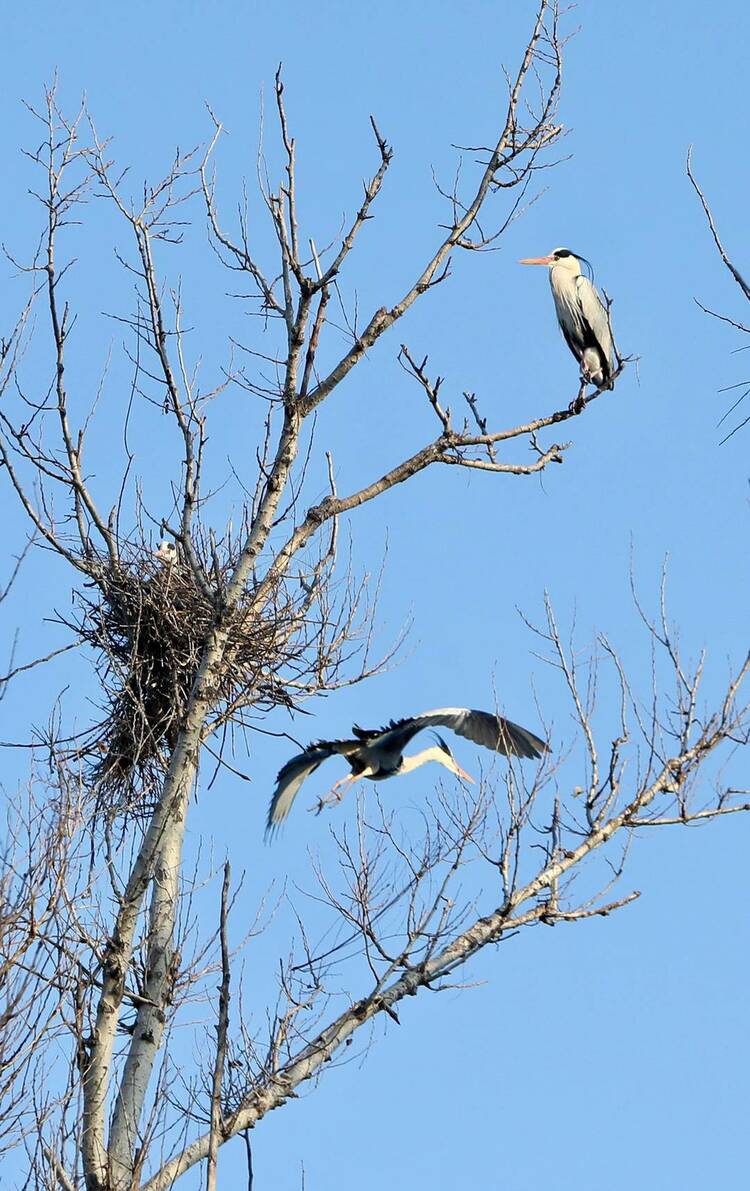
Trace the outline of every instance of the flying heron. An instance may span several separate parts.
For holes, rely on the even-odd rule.
[[[285,820],[302,784],[326,759],[337,754],[346,757],[352,772],[335,783],[327,797],[320,800],[318,808],[340,800],[348,788],[360,779],[380,780],[408,773],[428,762],[437,762],[462,779],[471,782],[475,780],[458,765],[445,741],[435,732],[437,743],[416,754],[405,757],[402,750],[419,731],[431,727],[445,727],[477,744],[505,755],[536,759],[548,749],[545,742],[528,730],[508,720],[488,712],[463,708],[444,708],[425,712],[412,717],[390,722],[384,729],[368,730],[353,726],[354,739],[315,742],[284,765],[277,776],[277,784],[269,808],[266,832],[270,833]]]

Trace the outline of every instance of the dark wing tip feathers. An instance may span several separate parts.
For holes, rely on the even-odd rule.
[[[547,743],[529,730],[502,717],[493,717],[497,723],[498,735],[498,746],[503,746],[499,750],[522,758],[535,759],[541,758],[544,753],[550,751]]]
[[[277,775],[275,788],[269,807],[265,831],[265,838],[267,842],[274,838],[288,814],[299,788],[307,777],[325,760],[335,751],[334,745],[339,742],[319,741],[310,744],[303,752],[292,757],[282,766]],[[279,814],[279,808],[283,802],[284,796],[290,786],[294,786],[297,780],[297,788],[293,789],[288,803]]]
[[[440,747],[448,756],[452,757],[453,755],[452,751],[444,738],[437,732],[433,730],[432,734]]]
[[[511,751],[521,758],[540,759],[549,749],[547,743],[528,730],[507,721],[503,732]]]

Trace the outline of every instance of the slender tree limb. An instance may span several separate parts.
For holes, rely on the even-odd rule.
[[[692,145],[688,150],[686,162],[686,171],[689,179],[701,203],[713,239],[722,261],[736,282],[746,299],[750,301],[750,287],[731,260],[722,242],[715,224],[712,212],[705,196],[692,171]]]
[[[227,932],[227,916],[231,869],[228,861],[224,867],[224,876],[222,889],[220,915],[220,934],[222,977],[219,993],[219,1006],[217,1032],[217,1041],[211,1092],[211,1122],[207,1160],[206,1191],[216,1191],[217,1183],[217,1156],[223,1128],[222,1099],[222,1080],[227,1051],[229,1015],[230,985],[230,962]]]

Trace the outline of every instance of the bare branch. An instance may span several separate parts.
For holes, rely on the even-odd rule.
[[[692,171],[692,145],[688,150],[686,161],[686,171],[689,179],[701,203],[713,239],[722,261],[740,288],[745,298],[750,301],[750,287],[732,262],[719,236],[709,204]]]
[[[231,869],[228,861],[224,866],[224,874],[221,898],[220,917],[220,929],[222,978],[219,994],[219,1003],[216,1050],[211,1095],[211,1125],[207,1161],[206,1191],[215,1191],[217,1184],[217,1157],[220,1139],[223,1129],[222,1102],[222,1081],[227,1052],[227,1044],[229,1016],[230,980],[230,966],[227,932],[227,916]]]

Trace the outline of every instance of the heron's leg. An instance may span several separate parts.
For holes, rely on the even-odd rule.
[[[581,385],[577,397],[570,404],[569,409],[576,414],[580,414],[585,407],[585,400],[586,388],[591,382],[587,372],[582,365],[581,376]]]
[[[330,790],[327,795],[319,798],[317,803],[311,810],[318,814],[322,811],[324,807],[335,805],[340,802],[351,785],[358,780],[359,775],[349,774],[335,783]]]

